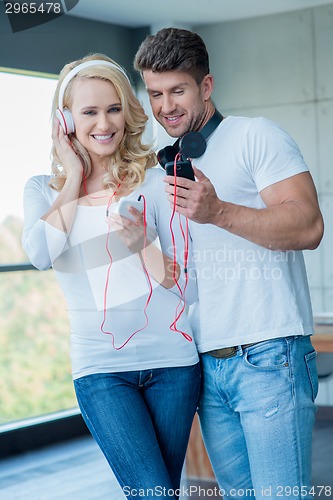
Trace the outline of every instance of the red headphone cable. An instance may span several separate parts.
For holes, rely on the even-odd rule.
[[[140,195],[144,201],[143,217],[144,223],[144,228],[143,255],[141,260],[143,269],[148,283],[149,289],[148,295],[146,301],[143,312],[145,317],[145,323],[142,327],[135,331],[127,338],[125,342],[119,346],[115,346],[115,336],[113,332],[104,329],[105,324],[107,317],[107,293],[109,284],[109,280],[112,263],[112,256],[109,247],[110,226],[109,226],[106,242],[106,250],[108,254],[110,261],[107,272],[106,284],[105,285],[103,303],[103,320],[100,329],[103,333],[111,335],[112,339],[112,345],[115,350],[119,350],[123,348],[136,334],[144,330],[148,326],[149,320],[147,313],[147,309],[151,299],[153,289],[150,277],[146,265],[146,256],[147,234],[147,219],[146,200],[144,195]],[[111,200],[109,200],[108,209],[111,203]]]
[[[105,330],[104,328],[107,318],[107,295],[109,284],[111,268],[113,261],[109,246],[110,226],[108,228],[105,248],[110,261],[108,266],[103,299],[103,320],[101,324],[100,329],[103,333],[111,335],[112,339],[112,345],[115,350],[120,350],[132,339],[134,335],[143,330],[148,326],[149,319],[147,313],[147,308],[151,299],[153,290],[151,280],[146,265],[146,256],[147,234],[147,217],[146,200],[144,195],[140,195],[144,201],[143,217],[144,223],[144,241],[143,256],[141,260],[144,272],[145,273],[149,288],[148,296],[143,311],[146,321],[144,326],[132,333],[123,344],[117,347],[115,344],[115,335],[110,331]],[[106,210],[107,215],[113,199],[122,183],[120,181],[111,196],[93,196],[88,194],[86,183],[86,175],[83,176],[84,189],[85,195],[92,199],[109,198]]]
[[[183,228],[180,213],[178,216],[181,233],[184,241],[184,265],[185,283],[182,291],[181,288],[176,277],[177,257],[175,236],[172,225],[176,210],[175,211],[176,203],[176,194],[177,186],[175,181],[174,188],[174,197],[173,208],[170,220],[170,229],[173,251],[173,279],[180,293],[180,301],[176,308],[175,319],[170,326],[170,330],[176,332],[181,333],[185,339],[191,342],[193,340],[191,336],[185,332],[182,331],[177,328],[177,322],[185,310],[186,306],[186,301],[185,294],[188,282],[188,271],[187,267],[188,265],[189,243],[189,233],[188,218],[186,218],[185,232]],[[179,153],[175,156],[174,165],[174,175],[176,179],[177,160],[181,157]],[[180,305],[182,306],[179,312]]]

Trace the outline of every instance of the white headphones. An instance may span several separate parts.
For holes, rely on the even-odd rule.
[[[68,84],[74,76],[76,76],[82,69],[93,66],[107,66],[115,68],[125,76],[130,83],[129,79],[127,75],[123,69],[119,66],[111,62],[103,60],[91,60],[80,64],[72,69],[66,76],[63,81],[61,85],[59,90],[58,105],[55,115],[59,120],[62,127],[64,131],[65,135],[67,135],[74,132],[75,126],[72,115],[68,108],[63,108],[63,100],[64,94]]]

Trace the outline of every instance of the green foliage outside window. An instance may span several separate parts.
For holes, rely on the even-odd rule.
[[[69,349],[69,325],[64,298],[52,270],[38,271],[0,272],[0,425],[14,421],[59,411],[75,407],[76,403],[71,376]],[[27,261],[20,244],[22,223],[16,219],[8,219],[0,227],[0,256],[2,264],[15,261]]]

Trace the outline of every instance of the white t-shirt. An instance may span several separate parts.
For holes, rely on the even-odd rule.
[[[191,320],[199,353],[219,348],[245,344],[278,337],[313,333],[313,321],[306,273],[302,251],[271,251],[210,224],[189,223],[193,244],[193,256],[198,282],[199,302],[190,308]],[[212,182],[220,199],[237,204],[258,209],[266,207],[259,193],[266,187],[287,178],[308,170],[296,144],[277,124],[262,118],[229,117],[225,118],[209,139],[205,155],[192,161]]]
[[[112,372],[192,365],[199,361],[194,341],[188,341],[182,333],[172,331],[170,327],[183,306],[182,293],[185,283],[183,258],[184,254],[184,242],[177,214],[172,223],[176,244],[177,260],[183,270],[177,286],[167,290],[150,277],[153,291],[147,310],[148,326],[144,312],[150,289],[148,281],[138,254],[132,254],[120,240],[116,231],[111,229],[109,235],[106,220],[106,206],[88,206],[78,205],[72,229],[69,236],[41,219],[59,194],[48,186],[49,176],[34,176],[27,182],[24,195],[25,221],[22,242],[25,250],[32,263],[39,269],[48,269],[52,264],[67,302],[71,328],[71,351],[73,379],[95,373]],[[147,169],[144,183],[126,198],[136,200],[141,193],[145,197],[147,210],[147,226],[157,231],[160,239],[155,242],[167,256],[174,257],[170,227],[171,212],[162,180],[165,174],[160,168]],[[183,312],[176,324],[178,330],[192,336],[188,316]],[[196,280],[190,279],[186,291],[186,302],[190,303],[197,299]],[[107,333],[101,331],[102,321],[106,317],[104,328]],[[116,202],[109,209],[114,210]],[[106,286],[109,271],[109,282]],[[193,274],[189,265],[189,273]],[[105,299],[106,311],[104,316]]]

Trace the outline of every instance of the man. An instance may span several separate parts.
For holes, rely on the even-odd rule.
[[[203,367],[203,390],[199,413],[203,437],[219,486],[234,498],[244,498],[245,494],[259,498],[311,498],[311,442],[318,385],[314,351],[310,339],[314,327],[302,249],[316,249],[323,235],[323,222],[313,181],[296,144],[278,125],[265,118],[225,117],[209,137],[205,153],[194,161],[195,181],[177,177],[176,201],[174,198],[174,177],[165,176],[166,190],[171,204],[175,203],[176,211],[189,218],[200,299],[190,314]],[[140,71],[146,86],[154,116],[171,137],[179,138],[190,131],[200,131],[214,115],[215,107],[212,101],[213,78],[209,71],[209,59],[204,42],[197,34],[183,29],[167,28],[145,39],[137,52],[134,65]]]

